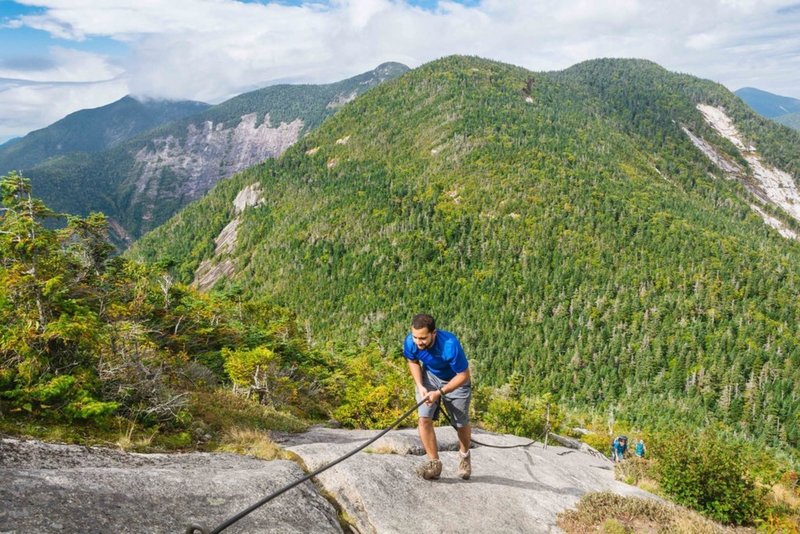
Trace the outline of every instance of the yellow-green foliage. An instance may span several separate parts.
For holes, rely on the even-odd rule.
[[[539,437],[544,433],[545,421],[541,416],[526,408],[522,402],[516,399],[494,398],[489,402],[487,411],[483,416],[483,423],[487,429],[496,432],[512,434],[534,438]]]
[[[606,534],[632,534],[633,530],[622,523],[615,518],[606,519],[602,526],[602,532]]]
[[[598,432],[595,432],[581,436],[580,440],[602,453],[608,455],[610,454],[610,449],[613,438],[608,436],[606,433]]]
[[[292,314],[259,298],[241,302],[234,286],[228,292],[203,294],[176,282],[158,266],[144,265],[112,255],[107,240],[107,222],[97,213],[84,218],[70,217],[65,228],[54,231],[43,223],[53,213],[31,194],[30,182],[14,172],[0,180],[4,210],[0,213],[0,356],[0,412],[20,419],[45,420],[50,424],[87,422],[106,427],[114,422],[108,416],[120,416],[162,437],[173,432],[174,443],[182,446],[200,441],[186,433],[193,419],[186,406],[193,395],[227,386],[229,377],[239,389],[250,390],[263,403],[317,417],[328,415],[332,394],[322,386],[334,366],[331,355],[310,349]]]
[[[534,439],[543,438],[549,421],[550,430],[555,431],[560,427],[563,417],[558,405],[553,402],[550,395],[535,397],[520,396],[512,375],[512,380],[503,387],[492,391],[488,394],[484,391],[481,395],[481,411],[476,414],[479,419],[488,430],[528,437]]]
[[[212,391],[198,391],[193,394],[188,405],[188,409],[192,416],[191,428],[198,437],[208,434],[217,439],[232,428],[248,429],[262,431],[272,430],[294,432],[304,431],[309,425],[290,413],[279,411],[261,404],[254,400],[245,398],[226,390],[219,389]]]
[[[252,349],[235,350],[223,349],[224,367],[230,378],[235,385],[242,388],[254,388],[260,392],[266,404],[285,404],[295,399],[297,394],[297,387],[291,376],[292,370],[283,366],[275,352],[263,345]]]
[[[333,411],[334,417],[345,426],[365,428],[384,428],[393,422],[404,412],[414,404],[413,383],[404,362],[399,362],[384,355],[376,347],[367,347],[354,354],[342,357],[343,368],[331,379],[338,385],[341,396],[341,405]],[[407,425],[414,420],[410,418],[405,421]]]

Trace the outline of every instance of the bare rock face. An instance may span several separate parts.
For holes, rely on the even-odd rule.
[[[142,220],[153,221],[155,209],[167,199],[180,200],[183,204],[201,197],[220,180],[265,160],[279,156],[297,140],[304,124],[301,119],[272,126],[268,114],[262,123],[257,125],[257,113],[243,115],[237,126],[230,128],[208,121],[200,125],[188,124],[185,140],[170,136],[154,140],[135,154],[133,168],[130,174],[132,182],[125,186],[132,191],[131,200],[132,204],[143,204]]]
[[[229,222],[215,239],[215,250],[213,258],[203,260],[197,268],[192,285],[202,290],[210,289],[221,278],[230,277],[235,273],[236,267],[230,257],[225,257],[233,252],[235,247],[238,227],[241,221],[241,214],[248,208],[258,206],[264,203],[263,194],[260,183],[256,182],[246,187],[239,192],[233,201],[235,218]]]
[[[560,511],[573,507],[584,492],[611,491],[625,495],[654,498],[646,492],[614,480],[612,465],[608,460],[570,449],[536,443],[525,448],[501,449],[479,446],[471,450],[473,474],[467,482],[457,477],[458,454],[456,432],[449,428],[436,428],[444,467],[441,479],[427,482],[415,474],[415,468],[424,458],[408,452],[423,453],[414,429],[392,432],[365,450],[374,452],[358,454],[319,475],[319,483],[333,495],[361,533],[398,533],[411,531],[451,533],[464,532],[513,532],[540,533],[558,532],[556,517]],[[316,431],[311,443],[299,443],[289,448],[303,459],[309,469],[316,469],[357,446],[359,441],[376,433],[360,432],[358,442],[348,430]],[[491,445],[505,446],[526,444],[531,441],[514,436],[490,434],[478,431],[474,438]]]
[[[203,260],[199,266],[195,274],[195,278],[191,285],[202,290],[206,290],[212,287],[219,279],[231,277],[236,271],[236,267],[231,259],[226,258],[216,263],[211,260]]]
[[[720,169],[728,179],[739,180],[758,202],[778,208],[794,219],[800,221],[800,191],[791,176],[786,172],[770,165],[763,160],[756,147],[747,142],[741,134],[732,119],[720,108],[699,103],[696,107],[706,121],[719,135],[732,143],[747,163],[749,168],[744,169],[728,156],[722,153],[701,137],[697,136],[685,127],[682,128],[694,145]],[[751,203],[751,207],[768,225],[773,227],[784,237],[798,240],[800,236],[783,222],[769,215],[758,205]]]
[[[237,215],[241,213],[248,207],[261,205],[264,201],[261,185],[258,181],[244,188],[238,193],[233,202],[235,212]]]
[[[102,448],[92,448],[3,439],[0,445],[0,533],[181,533],[191,524],[198,524],[210,530],[273,491],[303,476],[303,472],[293,462],[281,461],[268,462],[231,454],[129,454]],[[234,533],[255,532],[295,533],[316,532],[341,532],[335,509],[307,482],[255,511],[225,531]]]
[[[446,533],[511,532],[540,533],[560,532],[555,523],[558,512],[573,507],[583,494],[600,490],[655,499],[648,493],[614,480],[611,462],[605,458],[562,447],[541,445],[519,437],[476,431],[474,438],[488,445],[524,447],[500,449],[481,445],[471,449],[473,476],[467,481],[457,478],[458,447],[456,432],[448,427],[436,429],[444,468],[441,479],[426,482],[414,472],[425,457],[415,429],[395,430],[353,456],[318,475],[317,482],[342,510],[356,533],[402,533],[414,531]],[[48,444],[0,438],[0,532],[28,533],[73,532],[184,532],[188,524],[198,524],[209,530],[276,490],[304,476],[295,463],[283,461],[267,462],[229,454],[128,454],[107,449]],[[334,508],[308,481],[273,500],[230,527],[226,532],[342,532]],[[377,432],[314,428],[305,434],[273,436],[278,442],[300,456],[309,470],[316,470],[374,438]]]

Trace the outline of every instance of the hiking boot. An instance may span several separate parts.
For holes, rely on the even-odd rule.
[[[418,467],[416,471],[418,475],[427,480],[438,479],[440,476],[442,469],[442,462],[438,459],[433,460],[428,460],[424,463]]]
[[[466,456],[460,455],[460,460],[458,468],[458,476],[464,480],[468,480],[471,475],[471,454],[468,452]]]

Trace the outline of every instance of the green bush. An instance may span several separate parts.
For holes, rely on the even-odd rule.
[[[487,411],[484,416],[484,424],[488,430],[534,438],[544,433],[546,423],[542,413],[529,409],[520,400],[496,397],[489,402]]]
[[[550,431],[558,430],[564,417],[557,404],[554,403],[551,395],[547,394],[536,397],[523,396],[515,383],[515,374],[511,378],[503,387],[490,390],[486,388],[480,388],[478,398],[476,414],[486,429],[496,432],[505,433],[536,439],[543,438],[549,421]]]
[[[384,428],[388,426],[413,405],[413,382],[405,366],[387,357],[374,347],[368,347],[359,353],[342,358],[346,363],[346,367],[330,379],[337,385],[332,387],[342,393],[339,407],[335,409],[333,415],[344,426],[354,428]],[[407,418],[406,424],[414,419]]]
[[[105,402],[97,399],[84,386],[90,382],[85,373],[78,373],[74,375],[61,375],[44,379],[40,382],[6,391],[0,392],[0,397],[11,400],[13,405],[35,416],[42,416],[51,419],[57,419],[65,416],[68,421],[81,420],[94,420],[99,421],[116,411],[119,405],[115,402]]]
[[[303,421],[290,413],[265,406],[251,399],[247,399],[228,390],[219,389],[208,391],[197,391],[192,394],[187,407],[190,417],[192,430],[199,437],[207,433],[216,438],[233,428],[256,430],[263,431],[300,432],[306,430],[308,425]]]
[[[223,349],[222,353],[225,360],[224,367],[232,381],[236,386],[257,392],[263,404],[281,406],[297,401],[298,392],[296,381],[293,376],[295,368],[282,362],[276,353],[269,348],[262,346],[251,349],[235,350]]]
[[[684,431],[674,432],[661,442],[655,454],[658,458],[658,472],[662,489],[677,502],[695,509],[720,522],[739,525],[751,524],[758,519],[762,509],[761,502],[763,490],[758,489],[746,463],[744,451],[745,443],[727,438],[719,430],[711,428],[700,433]]]

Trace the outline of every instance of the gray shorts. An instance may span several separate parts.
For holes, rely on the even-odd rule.
[[[456,389],[447,393],[444,399],[446,410],[453,424],[458,428],[464,427],[469,425],[469,407],[471,399],[471,393],[472,389],[471,382],[468,381]],[[425,369],[423,369],[423,385],[429,392],[444,387],[448,382],[440,379]],[[440,410],[440,402],[431,405],[423,404],[418,407],[418,414],[421,417],[426,417],[437,421]],[[415,394],[418,403],[422,400],[417,390]]]

